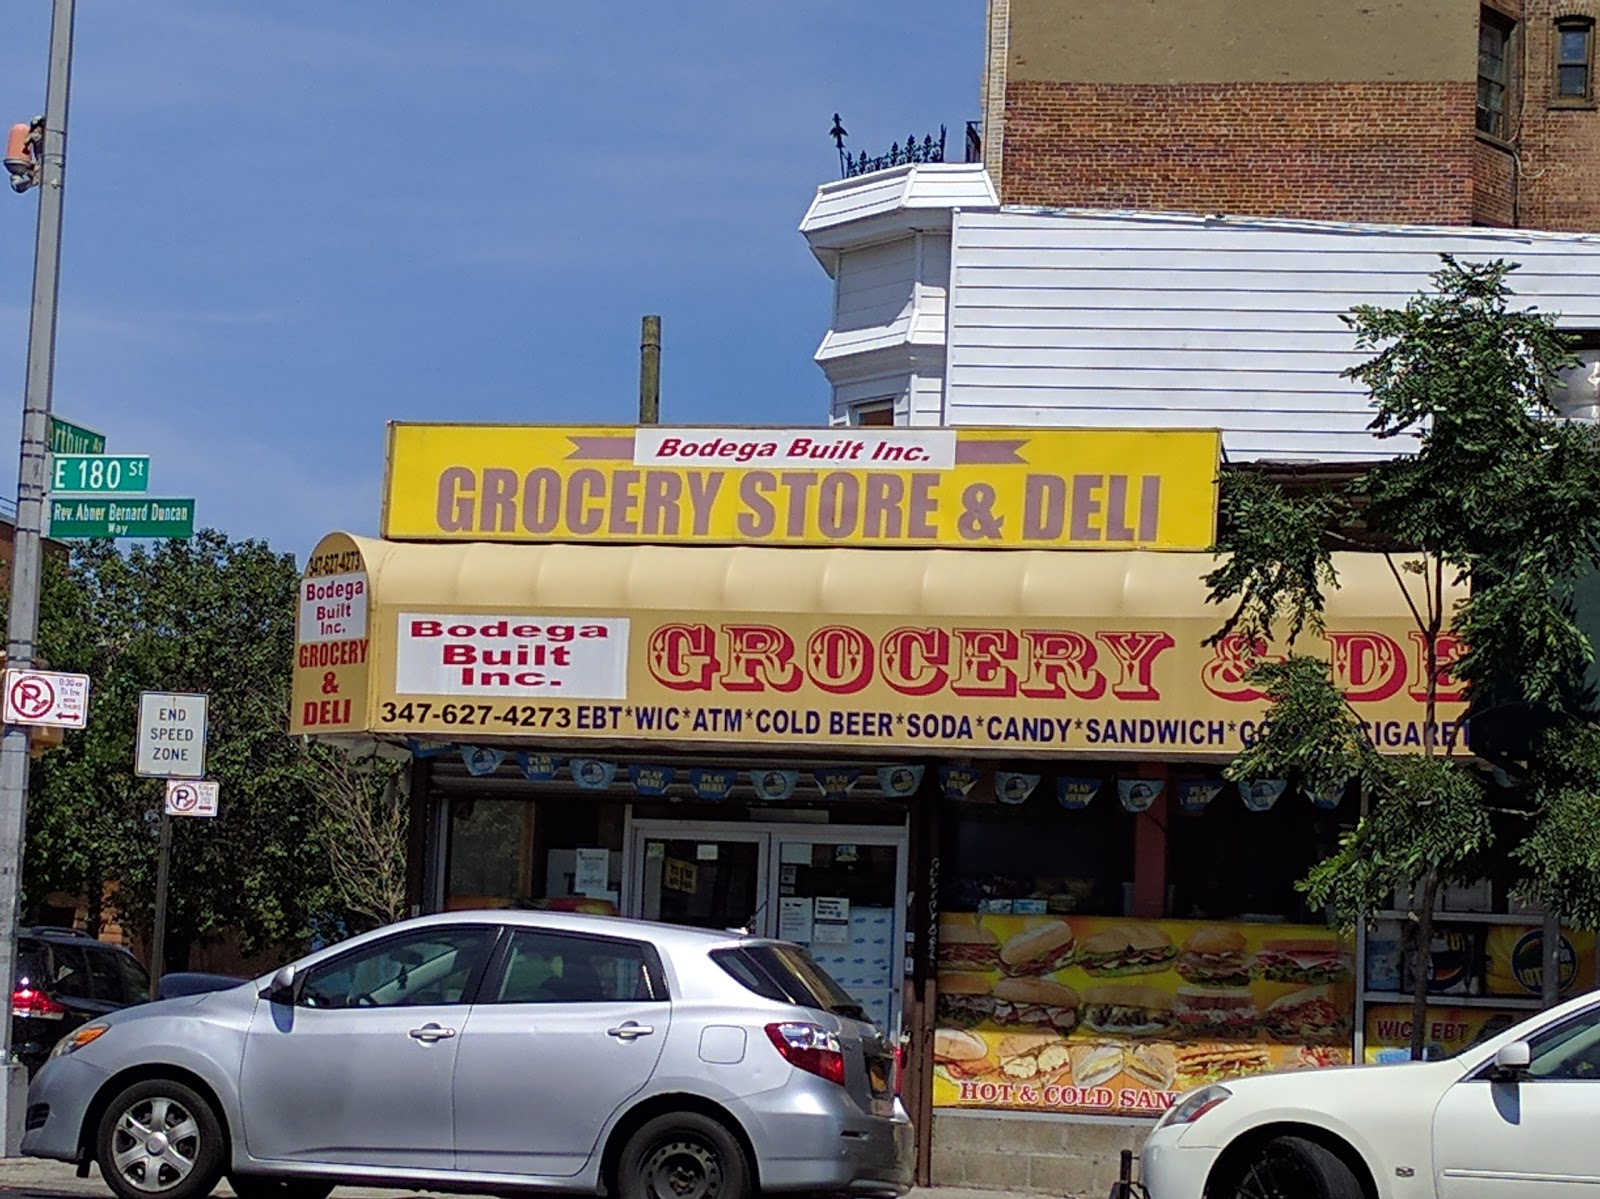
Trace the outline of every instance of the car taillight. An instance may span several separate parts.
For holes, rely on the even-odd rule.
[[[14,991],[12,997],[12,1017],[44,1019],[63,1019],[67,1014],[67,1009],[44,992],[23,985]]]
[[[841,1044],[836,1034],[820,1026],[802,1022],[785,1022],[766,1025],[766,1032],[773,1045],[784,1059],[797,1068],[841,1086],[845,1084],[845,1064]]]
[[[903,1075],[903,1047],[895,1046],[893,1057],[893,1083],[892,1090],[895,1097],[900,1097]]]

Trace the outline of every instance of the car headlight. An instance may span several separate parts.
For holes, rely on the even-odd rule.
[[[1232,1093],[1226,1086],[1214,1084],[1199,1088],[1180,1098],[1178,1102],[1166,1112],[1156,1127],[1192,1124],[1202,1116],[1212,1110],[1231,1097]]]
[[[110,1029],[108,1025],[91,1023],[82,1026],[67,1035],[57,1042],[50,1055],[51,1059],[68,1055],[90,1044]]]

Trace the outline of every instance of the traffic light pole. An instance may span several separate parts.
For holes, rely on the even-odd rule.
[[[55,345],[67,125],[75,0],[53,0],[43,138],[37,150],[39,200],[11,582],[6,665],[24,667],[34,664],[39,612],[50,417]],[[0,982],[8,999],[15,989],[22,863],[30,758],[28,728],[7,724],[0,735]],[[14,1059],[9,1012],[0,1021],[0,1054],[5,1084],[0,1090],[5,1157],[19,1156],[26,1103],[26,1069]]]

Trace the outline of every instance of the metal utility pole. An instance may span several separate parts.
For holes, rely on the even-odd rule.
[[[167,813],[164,802],[159,829],[158,865],[155,909],[149,974],[151,990],[154,995],[164,973],[166,942],[167,909],[171,852],[172,848],[172,816]]]
[[[659,423],[661,331],[661,319],[659,315],[645,315],[642,320],[639,409],[639,425],[654,425]]]
[[[50,417],[55,344],[67,126],[75,0],[53,0],[43,133],[35,150],[39,200],[10,597],[7,666],[30,667],[36,658]],[[30,760],[28,728],[7,725],[0,736],[0,977],[8,998],[15,989],[20,887]],[[13,1058],[10,1018],[0,1020],[0,1053],[5,1085],[0,1088],[6,1157],[19,1155],[26,1101],[26,1069]]]
[[[1562,943],[1561,921],[1556,913],[1546,910],[1542,918],[1541,1001],[1546,1009],[1556,1006],[1561,1000],[1560,964]]]

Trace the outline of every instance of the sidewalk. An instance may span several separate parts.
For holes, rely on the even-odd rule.
[[[63,1199],[106,1199],[112,1194],[94,1169],[86,1179],[78,1179],[73,1165],[28,1158],[8,1159],[0,1158],[0,1192],[24,1192],[37,1195],[59,1196]],[[907,1199],[1012,1199],[1006,1192],[963,1188],[928,1188],[913,1190]],[[414,1199],[427,1191],[340,1188],[334,1191],[334,1199]],[[214,1193],[221,1199],[232,1199],[233,1194],[224,1181]]]

